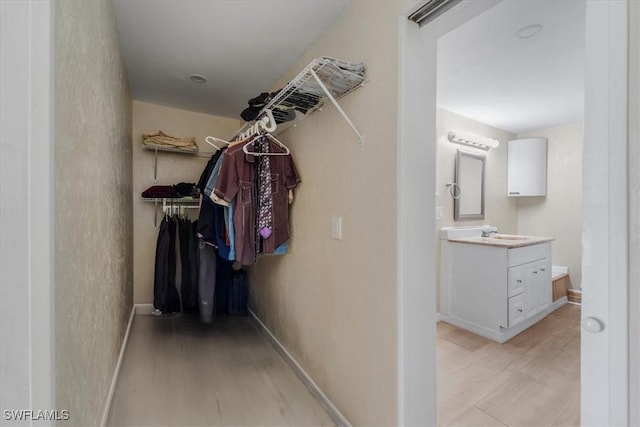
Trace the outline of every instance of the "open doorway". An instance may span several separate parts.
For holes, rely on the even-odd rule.
[[[581,316],[581,420],[596,425],[625,424],[628,416],[628,327],[626,297],[628,291],[627,266],[627,182],[626,160],[627,94],[627,2],[587,2],[585,24],[585,101],[583,163],[583,221],[581,232],[582,272],[583,303]],[[400,420],[405,424],[427,420],[434,424],[435,407],[418,408],[416,396],[421,392],[436,401],[435,385],[428,384],[428,380],[436,377],[435,349],[429,346],[435,339],[436,330],[424,326],[436,319],[436,257],[435,244],[414,256],[411,252],[426,238],[435,243],[436,230],[415,231],[419,220],[435,220],[437,204],[428,195],[422,200],[415,200],[415,194],[424,193],[424,186],[440,193],[435,175],[437,157],[433,135],[437,135],[436,102],[438,38],[494,7],[507,2],[469,2],[463,1],[421,28],[409,25],[401,26],[400,81],[400,183],[399,212],[400,268],[399,277],[400,357],[399,364],[401,395]],[[433,309],[424,310],[424,303],[434,301]],[[417,265],[426,256],[435,262]],[[492,27],[504,24],[492,21]]]
[[[437,127],[435,252],[439,270],[436,274],[439,320],[437,330],[438,425],[580,425],[580,305],[573,305],[574,293],[580,294],[582,221],[582,160],[583,154],[585,1],[534,2],[530,1],[504,1],[437,39]],[[470,236],[469,242],[450,242],[454,233]],[[519,260],[510,259],[524,251],[532,252]],[[571,289],[572,305],[567,305],[567,287]],[[475,169],[469,158],[482,160]],[[490,237],[476,239],[483,231]],[[520,159],[518,150],[527,151]]]

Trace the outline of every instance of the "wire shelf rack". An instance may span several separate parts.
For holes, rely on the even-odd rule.
[[[267,109],[282,108],[292,108],[296,106],[295,99],[302,97],[317,101],[303,113],[296,111],[296,120],[279,124],[274,134],[278,134],[323,107],[328,99],[334,105],[356,134],[362,143],[363,137],[344,111],[336,101],[368,83],[365,75],[348,69],[349,63],[331,58],[322,57],[315,59],[309,64],[265,105],[257,116],[257,120],[263,117]],[[232,139],[235,139],[249,128],[256,120],[246,123],[236,132]]]

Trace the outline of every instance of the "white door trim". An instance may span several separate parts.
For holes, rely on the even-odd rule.
[[[399,34],[398,75],[398,142],[397,146],[398,190],[397,230],[398,242],[398,294],[398,425],[435,425],[437,404],[436,391],[436,334],[435,229],[436,107],[436,78],[437,38],[497,4],[498,0],[477,1],[465,0],[421,29],[406,18],[419,4],[398,17]]]
[[[628,184],[627,161],[628,139],[627,116],[628,84],[628,5],[626,1],[612,2],[589,1],[586,7],[585,131],[583,175],[583,218],[582,317],[593,317],[603,322],[604,330],[596,334],[582,330],[581,361],[581,418],[583,425],[599,426],[603,425],[620,426],[629,424],[629,338],[628,297],[629,293],[628,260],[629,229],[628,224]]]
[[[55,409],[54,384],[53,251],[52,153],[53,131],[53,2],[32,0],[21,2],[1,2],[0,67],[0,82],[2,97],[0,110],[1,134],[0,156],[1,242],[1,341],[0,345],[2,364],[0,402],[3,410],[50,410]],[[37,421],[37,425],[54,425],[49,421]]]

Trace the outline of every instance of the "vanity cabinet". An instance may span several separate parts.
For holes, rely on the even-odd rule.
[[[550,306],[552,298],[552,291],[550,271],[548,259],[546,257],[538,261],[534,261],[508,268],[507,274],[509,307],[508,312],[508,328],[512,327],[525,320],[545,310]]]
[[[511,197],[534,196],[545,196],[547,189],[547,140],[544,138],[527,138],[508,141],[507,166],[507,181],[508,185],[507,194]]]
[[[510,247],[505,244],[477,244],[443,240],[441,259],[441,298],[440,311],[442,319],[455,325],[499,342],[504,342],[539,321],[551,311],[565,303],[565,301],[552,302],[551,257],[551,245],[550,241],[518,247]],[[486,239],[493,242],[498,239]]]

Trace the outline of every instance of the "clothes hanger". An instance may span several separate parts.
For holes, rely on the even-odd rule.
[[[280,141],[275,137],[267,132],[265,132],[257,136],[265,137],[273,141],[276,145],[285,150],[285,152],[277,152],[261,153],[253,152],[248,150],[248,146],[255,141],[255,138],[247,142],[243,147],[243,153],[248,154],[255,156],[285,156],[290,154],[290,150]]]
[[[268,132],[272,132],[276,130],[277,124],[273,115],[271,109],[266,109],[262,118],[258,120],[252,125],[244,132],[240,135],[239,139],[242,140],[247,138],[253,135],[258,135],[264,131]]]
[[[205,138],[205,142],[210,145],[217,150],[221,150],[222,149],[213,143],[217,142],[228,145],[231,144],[227,141],[213,136],[208,136]]]

